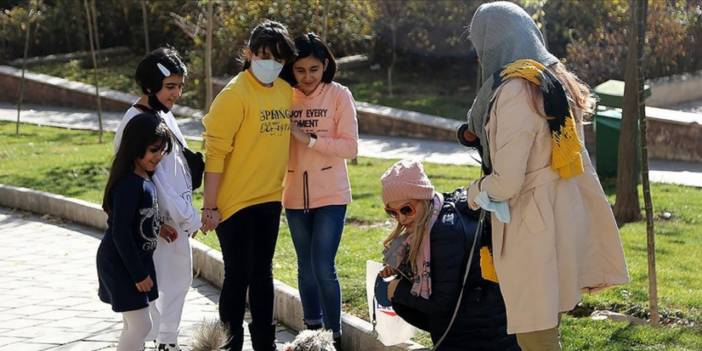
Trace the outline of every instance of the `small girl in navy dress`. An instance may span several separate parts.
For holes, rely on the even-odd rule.
[[[98,249],[97,256],[97,267],[99,282],[99,297],[103,302],[111,304],[113,311],[122,313],[124,326],[119,339],[117,351],[129,351],[142,350],[145,339],[152,326],[149,311],[149,303],[158,297],[154,264],[152,258],[161,226],[159,218],[155,186],[150,178],[161,158],[172,149],[172,137],[167,127],[160,118],[152,114],[142,113],[129,121],[124,130],[124,137],[113,162],[105,190],[102,207],[108,216],[108,227]]]

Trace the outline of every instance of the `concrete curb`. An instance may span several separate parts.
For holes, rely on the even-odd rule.
[[[0,206],[28,211],[43,215],[46,214],[101,230],[105,230],[107,217],[100,206],[89,202],[60,195],[24,188],[0,184]],[[383,346],[373,335],[371,324],[357,317],[344,313],[342,317],[343,329],[343,340],[346,350],[363,351],[388,350],[393,351],[409,350],[418,351],[427,349],[415,343],[403,344],[390,347]],[[274,280],[275,298],[275,316],[278,321],[295,330],[300,330],[304,327],[302,321],[303,317],[300,299],[298,290],[293,288],[278,280]],[[211,248],[196,240],[191,240],[192,249],[194,274],[221,288],[224,276],[224,270],[221,252]]]

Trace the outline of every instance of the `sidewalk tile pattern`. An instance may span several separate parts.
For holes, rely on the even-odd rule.
[[[0,351],[46,350],[57,351],[76,351],[115,350],[122,324],[120,315],[111,311],[110,306],[99,301],[97,294],[97,277],[95,265],[95,257],[101,234],[95,230],[54,219],[0,208],[0,284],[3,288],[0,292]],[[186,298],[179,342],[186,349],[195,326],[204,319],[216,319],[219,289],[196,277]],[[280,343],[290,341],[294,336],[293,332],[280,325],[277,336]],[[248,334],[244,349],[251,350]],[[147,340],[147,350],[153,350],[153,342]]]

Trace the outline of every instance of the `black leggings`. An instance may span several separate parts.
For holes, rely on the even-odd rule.
[[[249,304],[252,321],[249,327],[254,350],[265,350],[274,349],[275,327],[273,320],[274,291],[273,289],[272,262],[278,234],[281,210],[281,202],[270,202],[255,205],[242,209],[221,223],[216,229],[224,261],[224,280],[219,303],[220,319],[229,330],[232,338],[229,345],[231,350],[240,350],[243,342],[243,330],[242,325],[244,317],[247,288],[249,292]]]

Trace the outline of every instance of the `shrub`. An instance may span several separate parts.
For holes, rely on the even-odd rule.
[[[645,63],[644,74],[646,78],[652,78],[700,69],[700,53],[699,42],[702,38],[700,27],[700,5],[692,5],[679,1],[666,2],[660,1],[649,1],[645,50]],[[608,6],[615,6],[593,22],[593,26],[591,31],[579,30],[572,40],[566,47],[568,64],[579,76],[591,85],[598,84],[609,79],[623,79],[626,58],[629,27],[628,6],[621,6],[612,1]],[[606,4],[599,4],[606,8]]]

